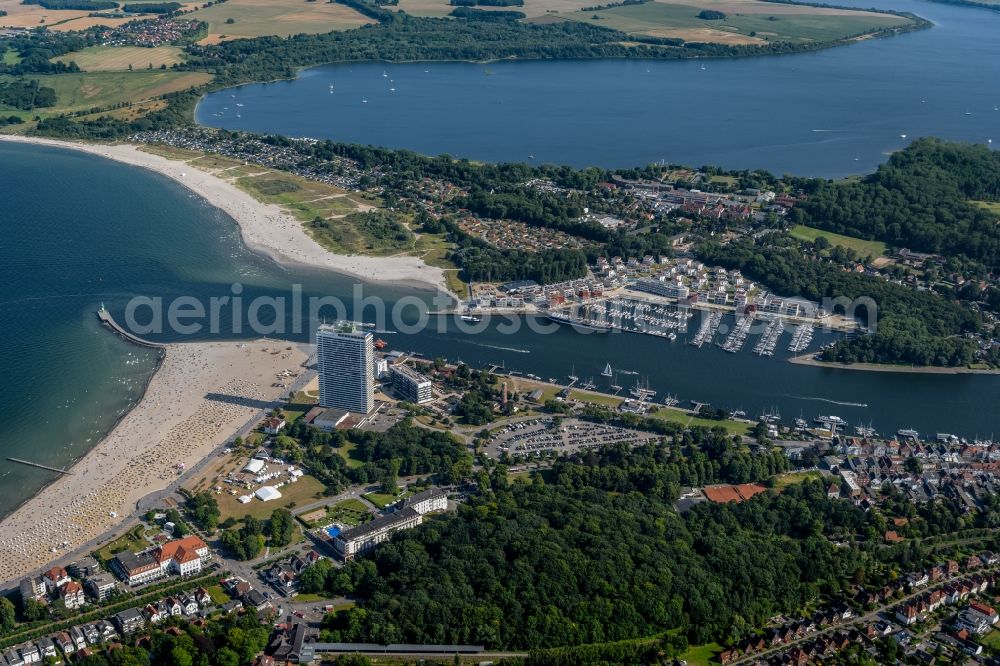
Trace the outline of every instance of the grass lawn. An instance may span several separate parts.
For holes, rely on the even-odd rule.
[[[373,492],[362,496],[380,509],[383,509],[397,500],[399,496]]]
[[[678,423],[688,427],[702,426],[707,428],[722,427],[732,434],[746,434],[751,428],[750,424],[728,420],[722,420],[706,419],[693,416],[686,412],[680,410],[663,407],[659,407],[657,412],[649,415],[652,418]]]
[[[134,552],[143,550],[151,544],[142,537],[144,530],[142,525],[136,525],[125,534],[110,542],[98,550],[101,560],[109,560],[116,554],[128,550]]]
[[[282,406],[282,411],[284,412],[286,421],[290,423],[294,421],[318,404],[318,398],[309,395],[300,390],[294,397],[292,401]]]
[[[338,449],[339,454],[345,459],[348,468],[354,468],[359,467],[364,464],[364,461],[354,455],[354,451],[356,446],[354,442],[346,442],[344,446]]]
[[[181,47],[173,46],[161,46],[153,48],[96,46],[68,53],[52,59],[54,62],[59,61],[67,63],[74,62],[83,70],[88,72],[103,71],[128,71],[130,64],[134,70],[147,70],[150,64],[156,70],[162,65],[170,66],[183,60]]]
[[[1000,652],[1000,630],[992,629],[980,639],[980,643],[987,648],[996,651]]]
[[[754,0],[712,0],[689,4],[656,0],[645,4],[624,6],[597,12],[583,11],[559,15],[566,18],[631,33],[663,37],[677,37],[685,40],[731,44],[764,44],[770,41],[801,43],[833,41],[871,32],[888,27],[903,26],[910,22],[907,18],[870,12],[765,3]],[[720,20],[699,19],[698,14],[705,9],[721,11],[727,16]]]
[[[808,471],[806,472],[791,472],[779,475],[774,480],[774,487],[780,490],[792,485],[801,483],[806,480],[818,480],[823,478],[823,474],[818,471]]]
[[[838,245],[854,251],[862,258],[869,256],[877,257],[885,253],[886,247],[885,242],[864,240],[802,225],[797,225],[788,231],[792,237],[801,240],[811,242],[821,236],[826,237],[831,245]]]
[[[375,22],[346,6],[334,3],[307,3],[302,0],[230,0],[188,14],[184,17],[208,23],[208,37],[201,43],[215,43],[227,39],[255,37],[269,35],[285,37],[297,34],[317,34],[354,28]]]
[[[623,398],[600,393],[581,390],[571,390],[569,396],[572,399],[616,409],[622,404]]]
[[[691,647],[688,651],[678,657],[679,660],[686,661],[689,666],[705,666],[718,663],[716,657],[723,650],[722,646],[716,643],[710,643],[702,645]]]
[[[12,49],[4,51],[1,63],[8,65],[14,65],[19,63],[21,59],[17,51]]]
[[[300,593],[295,595],[294,600],[297,603],[320,603],[328,598],[320,594],[308,593]]]
[[[292,508],[292,505],[300,505],[315,501],[317,495],[322,493],[325,488],[322,483],[313,477],[307,475],[300,478],[297,482],[283,486],[279,491],[283,495],[280,499],[264,502],[255,498],[246,504],[241,504],[237,497],[224,493],[215,496],[218,502],[222,520],[232,517],[239,519],[250,516],[260,519],[269,517],[274,510],[280,508]]]
[[[992,212],[1000,216],[1000,202],[974,201],[974,204]]]
[[[124,102],[135,102],[200,85],[210,80],[213,75],[199,72],[179,72],[154,70],[130,72],[88,72],[33,76],[43,86],[51,87],[56,90],[57,103],[55,107],[25,111],[12,110],[12,114],[31,119],[36,115],[46,117],[73,111],[85,111],[97,107],[104,108]]]
[[[237,176],[235,184],[262,202],[278,205],[303,223],[304,230],[326,249],[339,254],[359,254],[381,256],[403,253],[416,254],[413,237],[402,240],[375,237],[365,229],[365,216],[359,214],[377,208],[374,204],[331,185],[314,181],[284,172],[263,171],[258,167],[246,167],[247,175],[241,175],[245,168],[232,169],[221,176]],[[310,223],[317,218],[324,220],[326,226],[314,227]],[[408,228],[407,219],[400,219],[404,226]]]
[[[330,522],[336,522],[351,527],[356,526],[371,519],[372,515],[368,508],[356,500],[347,500],[357,502],[361,508],[346,508],[342,506],[343,503],[331,507],[328,516]]]
[[[229,601],[230,597],[225,592],[220,584],[214,584],[216,585],[208,586],[205,588],[212,600],[217,605],[221,605]]]

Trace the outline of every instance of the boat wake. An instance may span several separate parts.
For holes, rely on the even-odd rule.
[[[862,403],[843,401],[839,401],[820,397],[789,395],[787,394],[782,397],[786,397],[796,399],[823,402],[841,406],[867,408],[869,405],[866,403]]]
[[[510,352],[526,354],[531,353],[532,350],[509,347],[474,342],[468,343],[470,344],[481,347]]]

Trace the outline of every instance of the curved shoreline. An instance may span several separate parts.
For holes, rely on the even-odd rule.
[[[849,364],[834,362],[821,361],[814,358],[815,352],[803,355],[790,357],[786,360],[792,364],[837,370],[847,370],[873,372],[884,372],[918,374],[961,375],[1000,375],[1000,369],[977,369],[965,367],[913,366],[867,363],[857,363]]]
[[[72,476],[59,476],[0,521],[0,551],[16,556],[0,558],[0,589],[45,565],[87,552],[131,518],[142,498],[170,489],[186,471],[203,462],[264,407],[280,397],[288,388],[275,386],[275,376],[288,369],[301,378],[308,355],[294,343],[270,340],[180,343],[167,345],[140,398],[93,448],[71,465]]]
[[[186,163],[139,150],[140,146],[133,144],[110,144],[82,143],[18,135],[0,135],[0,141],[18,142],[79,151],[128,165],[147,169],[179,183],[231,217],[239,228],[243,242],[251,250],[285,266],[297,265],[329,270],[366,281],[389,283],[438,291],[453,297],[447,288],[443,269],[427,265],[418,257],[371,257],[360,255],[337,255],[324,248],[305,232],[301,222],[274,204],[262,203],[230,183]]]

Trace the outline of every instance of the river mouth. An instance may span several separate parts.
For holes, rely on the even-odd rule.
[[[1000,81],[1000,12],[912,1],[892,0],[877,7],[915,13],[936,23],[932,28],[882,39],[871,39],[818,52],[753,58],[698,61],[528,61],[482,64],[455,62],[334,64],[304,70],[296,80],[247,85],[206,95],[196,109],[197,122],[212,127],[328,139],[494,162],[552,163],[582,167],[627,168],[660,161],[695,166],[707,165],[832,178],[873,171],[890,154],[921,135],[979,143],[1000,137],[1000,91],[991,82]]]

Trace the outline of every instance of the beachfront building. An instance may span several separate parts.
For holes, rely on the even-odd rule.
[[[340,321],[333,324],[322,324],[317,331],[317,369],[319,377],[321,406],[341,409],[362,414],[369,414],[374,409],[374,345],[372,333],[366,331],[356,322]]]
[[[44,578],[41,576],[33,576],[20,580],[20,591],[22,602],[30,600],[38,601],[43,600],[46,596],[47,592]]]
[[[362,525],[342,531],[333,538],[333,545],[339,556],[346,561],[352,560],[357,556],[369,551],[377,545],[389,539],[392,534],[400,530],[416,527],[422,523],[422,515],[411,507],[405,507],[399,511],[381,516]]]
[[[117,589],[117,583],[113,577],[108,574],[98,574],[88,577],[84,582],[84,588],[91,596],[99,602],[107,601]]]
[[[72,580],[59,588],[59,595],[65,607],[72,610],[83,606],[85,602],[84,587],[79,583]]]
[[[406,499],[404,506],[411,508],[421,515],[437,511],[443,511],[447,509],[448,503],[447,496],[445,492],[439,488],[433,488],[415,494]]]
[[[111,562],[111,569],[126,583],[131,586],[141,585],[163,577],[166,573],[153,554],[149,553],[136,554],[129,551],[123,551],[115,556]]]
[[[182,539],[171,541],[164,544],[157,550],[155,556],[162,570],[167,573],[171,573],[184,576],[199,573],[202,568],[202,564],[211,558],[207,544],[197,536],[192,535]]]
[[[55,595],[60,587],[71,581],[66,569],[56,566],[45,572],[42,576],[46,590],[51,594]]]
[[[422,404],[432,400],[432,387],[430,379],[412,369],[404,364],[399,364],[391,367],[391,372],[393,387],[399,398],[405,401],[417,404]]]

